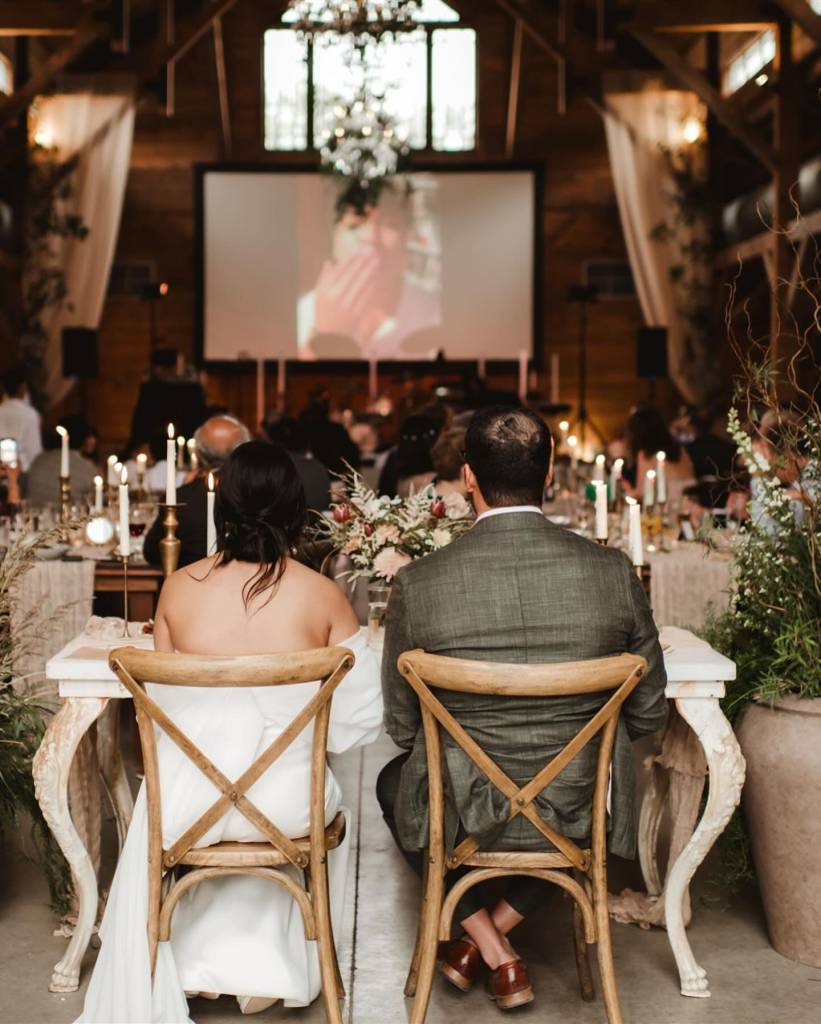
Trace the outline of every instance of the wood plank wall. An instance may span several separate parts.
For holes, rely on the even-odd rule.
[[[544,164],[543,347],[560,354],[562,401],[575,402],[577,309],[565,302],[568,285],[581,281],[583,260],[594,258],[626,258],[601,121],[590,105],[575,101],[564,118],[557,114],[555,67],[525,38],[515,158],[540,161]],[[171,283],[170,297],[157,306],[158,330],[165,342],[192,356],[194,320],[194,230],[192,162],[222,159],[213,42],[209,34],[177,65],[176,116],[166,119],[158,103],[147,102],[140,109],[116,259],[150,259],[156,261],[159,277]],[[100,334],[100,378],[86,387],[88,416],[110,446],[125,440],[140,378],[149,356],[149,313],[143,301],[108,300]],[[610,437],[617,436],[629,405],[647,395],[647,385],[635,378],[635,328],[642,322],[635,298],[595,304],[590,312],[590,415]],[[288,163],[290,157],[264,153],[261,136],[261,46],[263,29],[272,22],[267,4],[240,3],[225,19],[224,32],[235,160]],[[479,99],[480,121],[479,145],[472,160],[503,160],[513,24],[490,0],[475,3],[480,61]],[[250,366],[247,374],[211,375],[208,392],[213,401],[225,403],[251,423],[254,419],[254,376]],[[291,381],[288,406],[297,412],[309,389],[320,382],[321,375]],[[353,402],[364,400],[366,381],[364,373],[354,389]],[[665,385],[658,396],[669,406],[675,399]],[[273,401],[274,381],[268,380],[268,401]],[[492,383],[513,385],[512,378]],[[546,395],[546,375],[539,381]],[[332,391],[343,386],[331,380]]]

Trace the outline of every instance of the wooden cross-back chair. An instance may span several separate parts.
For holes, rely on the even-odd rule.
[[[492,878],[516,875],[536,877],[560,886],[573,900],[573,932],[581,995],[586,1001],[595,998],[586,945],[597,943],[603,997],[609,1024],[622,1024],[613,960],[607,903],[606,838],[606,804],[614,740],[622,705],[639,681],[647,665],[644,658],[627,654],[596,660],[555,664],[512,664],[472,661],[432,655],[418,650],[403,653],[398,660],[399,670],[419,697],[425,738],[429,794],[430,834],[419,929],[404,994],[414,997],[410,1024],[424,1024],[436,963],[438,942],[450,939],[453,912],[466,890]],[[607,701],[528,784],[518,785],[490,758],[436,697],[435,689],[504,697],[562,697],[610,692]],[[444,802],[440,726],[509,801],[509,821],[523,814],[554,848],[551,852],[484,851],[471,835],[447,852],[444,845]],[[593,796],[590,848],[583,848],[548,824],[540,815],[534,800],[587,744],[601,734]],[[469,869],[445,895],[445,874],[461,865]]]
[[[143,752],[149,825],[149,908],[147,924],[152,974],[155,968],[158,942],[169,940],[174,909],[184,893],[207,878],[243,874],[266,878],[288,891],[301,909],[306,939],[317,941],[323,995],[327,1018],[333,1024],[341,1024],[340,999],[344,997],[331,924],[327,872],[327,852],[339,846],[345,836],[345,820],[341,812],[327,828],[324,821],[327,744],[332,695],[355,662],[351,650],[335,647],[283,654],[228,657],[181,655],[125,647],[111,651],[109,664],[133,697]],[[278,686],[319,681],[319,687],[287,727],[236,780],[228,779],[146,692],[145,684],[220,688]],[[312,722],[313,726],[309,836],[291,840],[246,796],[248,791]],[[162,808],[155,728],[162,730],[220,792],[220,797],[167,849],[163,849]],[[266,842],[222,842],[209,846],[195,846],[215,824],[234,808],[266,836]],[[304,887],[281,869],[290,865],[303,872]],[[177,880],[163,874],[179,866],[191,868]]]

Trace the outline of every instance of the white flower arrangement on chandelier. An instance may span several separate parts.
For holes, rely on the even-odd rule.
[[[369,206],[375,205],[388,180],[407,169],[410,151],[404,129],[397,129],[393,120],[384,108],[384,97],[370,94],[363,89],[351,102],[338,101],[333,108],[333,119],[324,132],[324,141],[320,153],[323,168],[333,174],[350,180],[350,185],[345,188],[338,202],[339,207],[350,206],[362,212]]]
[[[294,26],[301,35],[312,36],[326,32],[332,32],[342,35],[350,35],[357,39],[370,36],[378,39],[383,35],[413,30],[417,26],[414,17],[421,7],[421,0],[339,0],[290,0],[288,8],[295,13]]]

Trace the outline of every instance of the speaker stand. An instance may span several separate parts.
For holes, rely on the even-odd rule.
[[[588,426],[604,448],[606,441],[603,433],[589,416],[586,403],[587,395],[587,306],[594,298],[593,289],[576,286],[569,291],[569,300],[579,305],[578,352],[578,381],[577,412],[569,431],[578,435],[580,443],[580,450],[584,449]]]

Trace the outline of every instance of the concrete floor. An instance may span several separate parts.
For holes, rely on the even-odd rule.
[[[696,891],[694,919],[689,932],[697,958],[708,971],[713,996],[705,1001],[680,997],[677,976],[665,933],[613,924],[617,972],[625,1021],[629,1024],[819,1024],[821,1020],[821,972],[784,959],[770,948],[754,889],[722,911],[700,905]],[[336,770],[359,824],[347,897],[346,924],[339,938],[341,966],[350,998],[345,1004],[346,1024],[403,1024],[410,1007],[401,994],[413,943],[419,892],[418,883],[395,851],[372,794],[377,771],[391,756],[391,743],[385,741],[337,760]],[[52,936],[54,926],[39,868],[20,858],[9,844],[0,856],[0,1024],[70,1024],[82,1010],[82,992],[66,996],[48,994],[47,985],[53,964],[59,959],[66,940]],[[529,966],[537,1002],[509,1015],[513,1020],[592,1024],[606,1021],[600,1000],[588,1005],[578,999],[567,903],[557,896],[548,908],[513,935]],[[502,1020],[502,1015],[479,988],[464,997],[437,978],[428,1016],[429,1024],[447,1024],[470,1017],[473,1024]],[[236,1002],[226,997],[212,1003],[198,998],[190,1003],[192,1020],[206,1024],[237,1024],[241,1019]],[[320,1001],[306,1010],[288,1011],[275,1007],[251,1019],[263,1024],[318,1024],[324,1020]],[[611,865],[611,890],[633,882],[621,864]],[[96,953],[91,949],[87,958],[86,980]]]

